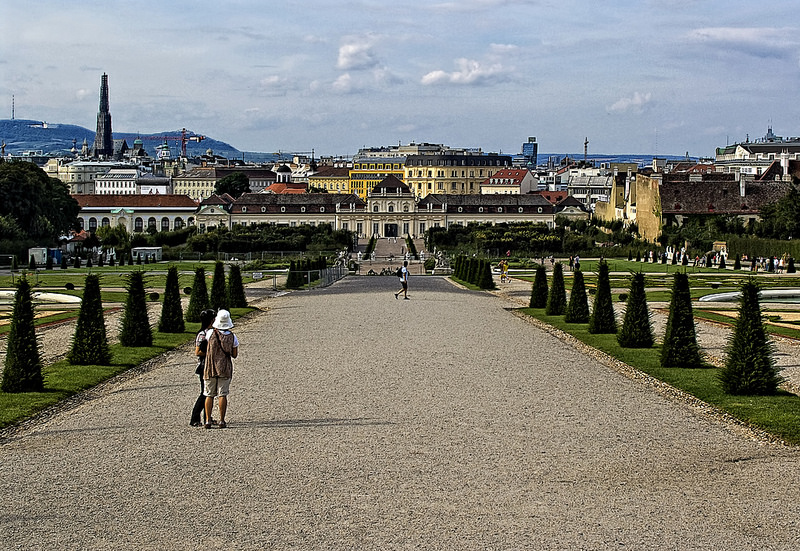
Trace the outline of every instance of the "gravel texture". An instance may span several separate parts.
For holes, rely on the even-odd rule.
[[[409,300],[394,300],[396,278],[350,277],[324,290],[293,293],[262,301],[269,309],[238,324],[235,329],[242,344],[231,389],[229,428],[209,430],[188,428],[189,412],[198,388],[189,347],[177,350],[16,431],[6,431],[0,447],[0,540],[7,549],[474,549],[797,549],[800,544],[799,450],[764,441],[732,423],[621,369],[509,311],[514,302],[488,293],[466,292],[439,277],[411,278]]]

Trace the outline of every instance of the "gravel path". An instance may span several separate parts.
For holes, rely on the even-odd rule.
[[[494,549],[797,549],[800,544],[800,488],[791,482],[800,476],[800,451],[747,437],[737,427],[620,374],[595,358],[507,311],[510,303],[488,293],[465,292],[441,278],[412,278],[409,301],[394,300],[395,278],[348,278],[324,290],[294,293],[265,301],[270,309],[237,325],[242,347],[232,387],[228,430],[202,430],[186,426],[197,385],[188,348],[171,353],[132,376],[104,385],[87,400],[7,437],[0,446],[0,541],[9,549]]]

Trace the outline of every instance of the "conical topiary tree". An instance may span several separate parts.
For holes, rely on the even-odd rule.
[[[29,262],[29,270],[31,271],[35,271],[37,266],[36,261],[34,255],[30,255]]]
[[[534,308],[543,308],[547,305],[548,289],[546,270],[544,266],[540,264],[537,267],[531,293],[529,307]]]
[[[677,265],[678,261],[678,251],[674,252],[673,253],[671,264],[673,265]]]
[[[480,289],[494,289],[495,287],[494,280],[492,275],[491,266],[490,262],[486,260],[481,260],[480,267],[478,279],[476,283]]]
[[[612,299],[608,264],[603,259],[598,265],[598,271],[597,288],[591,316],[590,315],[588,330],[590,334],[613,334],[617,332],[617,324]]]
[[[5,392],[35,392],[43,390],[42,363],[35,332],[34,319],[34,309],[31,288],[27,278],[22,277],[18,282],[14,300],[10,327],[6,347],[6,353],[2,381],[0,389]]]
[[[684,273],[675,273],[672,289],[669,314],[662,346],[660,360],[662,367],[684,367],[689,368],[702,367],[703,363],[696,337],[696,331],[692,307],[688,275]]]
[[[234,264],[230,266],[228,278],[227,290],[228,294],[228,306],[232,308],[240,308],[247,307],[247,302],[243,285],[240,267]]]
[[[719,261],[718,265],[718,269],[722,270],[726,269],[726,264],[725,257],[721,255]]]
[[[220,260],[215,263],[215,268],[213,276],[210,297],[211,306],[214,310],[227,309],[227,296],[225,276],[224,265]]]
[[[570,323],[587,323],[590,315],[583,273],[578,269],[573,276],[573,284],[568,303],[565,316],[565,322]]]
[[[622,347],[631,348],[650,348],[654,342],[651,320],[646,298],[643,273],[638,272],[633,275],[622,326],[617,336],[617,341]]]
[[[195,271],[195,275],[192,287],[188,306],[185,315],[186,322],[200,322],[200,313],[204,310],[210,308],[210,304],[209,299],[206,282],[205,271],[203,267],[198,267]]]
[[[179,277],[177,267],[170,265],[167,275],[162,309],[158,326],[158,331],[165,333],[181,333],[185,331],[185,327],[181,303],[179,283]]]
[[[741,263],[740,254],[737,253],[735,256],[734,266],[733,267],[734,271],[740,271],[741,269]]]
[[[147,311],[144,283],[144,272],[140,270],[132,270],[127,276],[127,294],[124,313],[122,319],[120,331],[120,342],[123,346],[132,347],[140,347],[151,346],[153,338]]]
[[[53,257],[48,251],[46,260],[45,269],[48,270],[52,270],[54,266],[53,261]]]
[[[736,395],[770,395],[775,393],[782,380],[775,365],[774,348],[768,339],[763,323],[759,299],[760,288],[752,279],[742,284],[740,305],[732,334],[726,348],[727,357],[724,368],[719,371],[719,380],[725,392]]]
[[[554,266],[552,281],[545,310],[545,315],[564,315],[566,308],[566,294],[563,275],[563,268],[561,263],[557,262]]]
[[[66,355],[69,362],[76,365],[110,365],[112,357],[108,343],[101,296],[99,275],[94,274],[88,274],[85,279],[84,290],[70,352]]]
[[[64,254],[62,254],[60,266],[60,269],[64,270],[68,268],[68,264],[66,255]]]
[[[18,269],[18,264],[17,257],[15,254],[13,257],[12,255],[11,270],[15,273]],[[66,259],[62,257],[62,263]]]
[[[796,270],[794,261],[793,257],[789,257],[786,272],[789,273],[796,273]]]

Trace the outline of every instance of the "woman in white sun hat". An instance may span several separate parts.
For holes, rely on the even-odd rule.
[[[211,328],[207,332],[206,338],[208,342],[204,373],[205,414],[206,420],[205,428],[210,429],[215,396],[219,397],[218,403],[220,415],[219,428],[226,428],[227,397],[229,392],[229,387],[233,372],[233,364],[232,359],[238,356],[239,340],[231,330],[234,326],[228,311],[221,308],[217,314]]]

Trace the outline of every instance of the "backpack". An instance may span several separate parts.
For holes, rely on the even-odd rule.
[[[398,267],[396,271],[396,277],[401,278],[403,277],[402,267]]]

